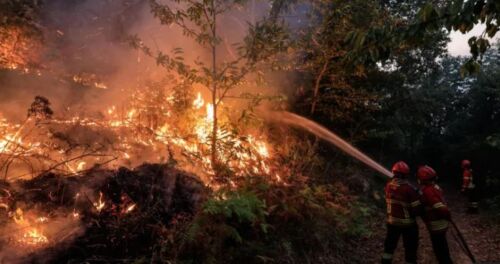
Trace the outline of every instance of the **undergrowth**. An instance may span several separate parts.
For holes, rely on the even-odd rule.
[[[366,219],[371,213],[371,209],[354,196],[348,194],[347,188],[340,184],[330,185],[310,186],[304,183],[295,183],[288,185],[278,185],[272,184],[261,178],[250,178],[235,189],[222,189],[212,194],[211,198],[205,202],[202,208],[192,219],[176,222],[159,243],[154,254],[155,261],[178,263],[329,263],[344,258],[341,253],[349,239],[368,235]]]

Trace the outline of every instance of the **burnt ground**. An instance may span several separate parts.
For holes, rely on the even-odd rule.
[[[500,224],[492,221],[484,211],[474,215],[466,214],[466,199],[454,188],[448,186],[444,186],[445,197],[452,213],[453,220],[461,231],[476,259],[477,263],[500,263]],[[380,263],[380,258],[383,251],[383,241],[385,237],[385,215],[380,214],[377,221],[372,224],[374,232],[360,247],[362,255],[366,256],[364,263]],[[432,264],[437,263],[432,248],[428,232],[423,222],[419,218],[420,236],[420,243],[418,255],[419,256],[418,263],[427,264]],[[455,229],[451,228],[448,231],[448,241],[450,248],[450,252],[454,263],[461,264],[472,263],[460,245]],[[393,263],[404,263],[404,255],[401,238],[400,240]]]
[[[10,208],[21,208],[25,212],[34,212],[38,215],[47,216],[48,220],[42,224],[29,224],[30,227],[44,227],[46,233],[51,234],[49,244],[41,248],[20,246],[15,243],[18,239],[17,231],[27,227],[5,226],[11,219],[10,214],[0,214],[0,263],[121,263],[126,261],[111,261],[125,257],[136,258],[151,255],[151,249],[165,230],[181,219],[190,219],[205,199],[209,191],[198,177],[166,165],[158,164],[144,164],[134,169],[121,168],[117,170],[92,169],[78,176],[68,176],[49,173],[27,180],[22,180],[12,183],[0,183],[3,191],[10,194],[1,202],[7,202]],[[72,215],[74,211],[78,212],[77,218]],[[96,208],[101,202],[103,207]]]

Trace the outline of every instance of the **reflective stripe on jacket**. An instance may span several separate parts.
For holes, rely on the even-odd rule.
[[[408,226],[416,223],[415,218],[418,213],[421,204],[417,190],[417,189],[412,186],[405,180],[397,178],[392,179],[386,184],[385,191],[387,210],[387,223],[389,224],[401,226]]]
[[[421,198],[422,204],[424,208],[424,213],[422,217],[428,228],[432,232],[442,232],[446,231],[449,225],[450,213],[448,208],[444,200],[442,192],[438,185],[435,184],[423,185],[421,191],[422,195]]]

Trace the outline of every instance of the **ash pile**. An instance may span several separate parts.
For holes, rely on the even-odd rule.
[[[157,244],[158,239],[166,237],[171,226],[180,221],[188,221],[207,197],[209,190],[198,177],[166,165],[156,164],[145,164],[132,170],[121,168],[115,171],[111,170],[92,169],[78,176],[64,176],[48,173],[29,180],[22,180],[14,182],[0,182],[0,221],[2,225],[0,229],[0,263],[67,263],[123,261],[123,256],[133,257],[150,254],[153,246]]]

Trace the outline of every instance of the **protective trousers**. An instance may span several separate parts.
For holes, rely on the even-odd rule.
[[[404,237],[403,238],[403,243],[405,250],[405,259],[406,263],[417,263],[417,253],[419,236],[419,232],[418,225],[414,224],[409,226],[398,226],[387,224],[387,233],[384,245],[384,253],[382,259],[382,264],[392,263],[393,255],[398,243],[400,236]]]
[[[431,233],[430,235],[433,249],[437,259],[440,264],[451,264],[453,263],[450,256],[447,240],[446,236],[446,232],[442,232],[438,233]]]
[[[477,213],[478,211],[478,193],[476,189],[477,188],[471,188],[466,191],[466,193],[468,200],[467,212],[472,213]]]

